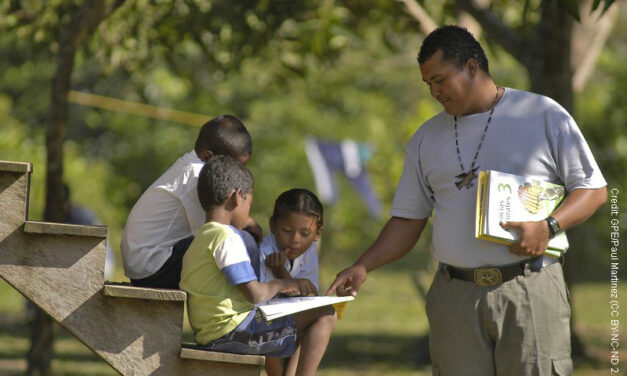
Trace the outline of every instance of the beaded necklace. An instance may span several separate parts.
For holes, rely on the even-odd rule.
[[[458,160],[459,162],[462,173],[454,177],[459,180],[455,182],[456,187],[460,190],[463,188],[470,188],[472,187],[477,176],[476,172],[481,166],[475,166],[476,161],[485,138],[497,103],[499,99],[500,88],[497,85],[497,90],[494,101],[492,106],[479,144],[474,156],[469,170],[466,172],[461,158],[461,154],[459,144],[457,126],[457,115],[454,116],[455,141]]]

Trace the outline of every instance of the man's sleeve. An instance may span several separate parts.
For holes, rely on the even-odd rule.
[[[582,188],[591,189],[600,188],[607,185],[605,180],[585,139],[573,119],[568,114],[564,114],[555,120],[553,130],[553,139],[557,141],[553,145],[558,171],[558,175],[564,181],[566,189],[570,192],[575,189]]]
[[[242,239],[236,234],[230,234],[224,241],[214,252],[214,258],[218,267],[225,276],[231,285],[236,285],[257,279],[248,254]]]
[[[405,156],[403,172],[397,188],[390,212],[390,216],[412,219],[422,219],[431,216],[435,199],[432,191],[424,178],[418,155],[418,141],[415,136],[410,142],[407,148]]]

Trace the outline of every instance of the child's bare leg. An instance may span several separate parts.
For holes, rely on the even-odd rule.
[[[279,358],[274,358],[266,357],[265,365],[265,369],[268,376],[283,376],[283,359]]]
[[[292,376],[296,375],[297,366],[300,353],[300,344],[298,344],[294,353],[288,360],[285,370],[284,376]]]
[[[336,319],[335,311],[332,306],[326,306],[313,310],[305,311],[295,315],[298,336],[301,344],[301,348],[296,375],[315,375],[318,367],[326,350]]]

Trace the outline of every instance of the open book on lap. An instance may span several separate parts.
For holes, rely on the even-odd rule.
[[[303,311],[329,305],[333,305],[350,301],[356,299],[352,296],[339,297],[337,296],[315,296],[313,297],[296,297],[271,299],[265,303],[257,305],[257,307],[264,316],[266,320],[271,320]]]
[[[506,222],[510,221],[519,222],[544,220],[558,207],[565,197],[565,190],[563,186],[545,181],[496,171],[490,170],[479,172],[475,232],[474,237],[507,245],[512,244],[517,238],[517,234],[508,231],[500,226],[500,222]],[[566,235],[563,231],[551,239],[545,254],[558,258],[568,247],[568,241]]]

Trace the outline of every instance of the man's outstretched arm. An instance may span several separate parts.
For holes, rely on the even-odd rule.
[[[366,279],[367,273],[381,266],[385,265],[406,255],[412,248],[418,240],[429,218],[419,219],[408,219],[392,217],[386,224],[375,241],[351,267],[347,268],[340,272],[326,294],[330,295],[336,292],[339,296],[350,295],[356,295],[360,287]]]

